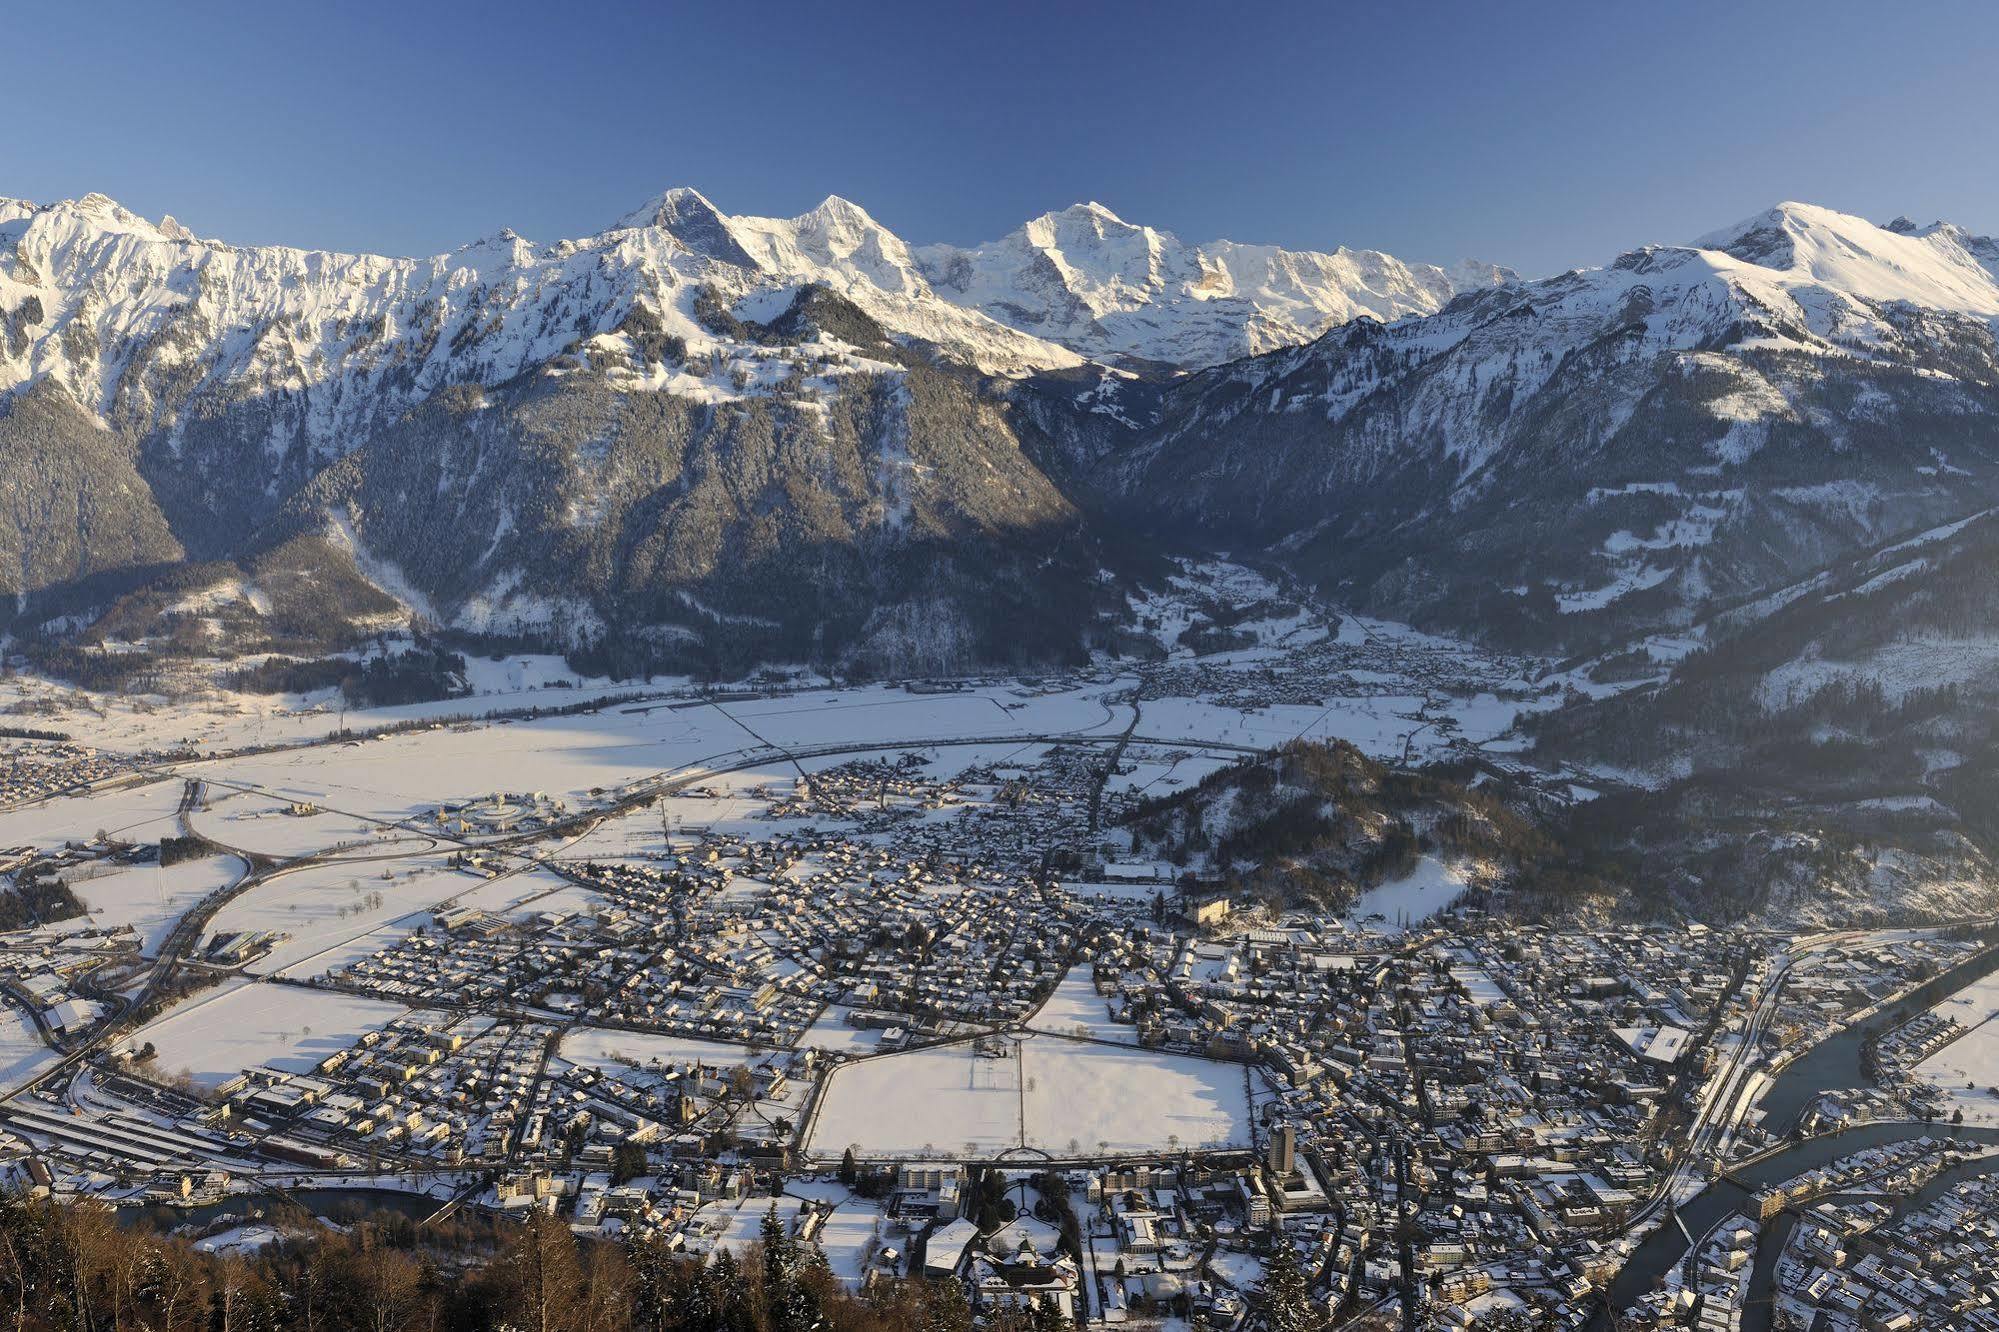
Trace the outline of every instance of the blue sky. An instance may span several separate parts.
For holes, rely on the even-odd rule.
[[[989,240],[1039,212],[1088,198],[1196,241],[1222,236],[1298,247],[1367,246],[1441,263],[1471,254],[1538,273],[1598,262],[1643,241],[1680,241],[1791,197],[1884,219],[1901,212],[1999,233],[1999,6],[1963,4],[1489,4],[884,3],[524,4],[97,4],[17,6],[6,22],[7,133],[0,137],[0,194],[44,200],[102,190],[150,217],[170,211],[200,232],[238,242],[432,254],[508,225],[536,240],[591,233],[670,184],[693,184],[729,212],[796,214],[832,192],[854,199],[911,242]]]

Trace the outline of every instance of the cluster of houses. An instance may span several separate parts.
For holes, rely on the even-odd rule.
[[[108,779],[130,770],[135,760],[65,741],[0,739],[0,804],[10,805],[40,799],[49,795]]]
[[[1945,1327],[1977,1332],[1999,1332],[1999,1178],[1989,1174],[1951,1185],[1933,1198],[1898,1215],[1897,1197],[1820,1205],[1805,1213],[1794,1229],[1779,1265],[1775,1326],[1786,1331],[1820,1327],[1835,1332],[1908,1332]]]
[[[303,1140],[321,1143],[344,1160],[364,1159],[372,1166],[418,1160],[454,1165],[470,1162],[505,1162],[518,1152],[538,1154],[561,1142],[568,1121],[539,1073],[552,1035],[547,1029],[474,1015],[415,1012],[360,1034],[351,1045],[324,1056],[310,1072],[291,1073],[264,1067],[251,1068],[215,1089],[219,1104],[211,1114],[252,1135],[276,1129]]]
[[[1080,914],[1056,888],[1009,869],[926,856],[920,860],[838,835],[803,831],[762,841],[703,832],[687,850],[648,859],[584,862],[567,867],[594,903],[585,909],[500,915],[468,907],[440,911],[430,925],[334,972],[327,982],[343,990],[415,1004],[462,1003],[765,1047],[793,1046],[833,1009],[884,1047],[1022,1021],[1044,1000],[1077,942]]]

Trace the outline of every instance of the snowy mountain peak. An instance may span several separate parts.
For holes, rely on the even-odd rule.
[[[1512,268],[1466,257],[1444,270],[1455,291],[1472,291],[1518,283],[1522,280],[1520,274]]]
[[[621,216],[609,229],[614,231],[648,227],[659,227],[671,230],[675,223],[691,217],[720,217],[719,211],[698,191],[688,187],[673,187],[656,196],[640,207]]]
[[[1509,270],[1466,265],[1456,274],[1371,251],[1310,252],[1225,241],[1188,245],[1172,233],[1128,222],[1100,203],[1088,202],[1043,214],[998,240],[974,247],[928,246],[916,251],[925,275],[940,297],[974,307],[1000,321],[1108,361],[1159,362],[1189,369],[1311,340],[1331,327],[1363,315],[1384,321],[1436,311],[1462,286],[1491,286],[1513,277]]]
[[[610,230],[655,229],[666,232],[692,253],[740,267],[751,268],[756,264],[737,242],[726,217],[701,192],[685,187],[674,187],[619,219]]]
[[[159,238],[165,236],[161,229],[105,194],[92,192],[76,199],[63,200],[47,205],[21,204],[29,213],[41,217],[66,220],[72,224],[102,233],[139,235],[148,238]],[[173,223],[175,230],[181,230],[178,223]]]
[[[1999,315],[1999,286],[1994,269],[1999,256],[1990,243],[1944,223],[1921,229],[1903,219],[1887,227],[1821,206],[1788,201],[1695,241],[1696,248],[1712,251],[1870,303],[1904,303],[1918,307],[1991,317]]]
[[[1336,324],[1364,315],[1385,321],[1439,309],[1455,292],[1518,280],[1511,270],[1467,262],[1447,271],[1370,251],[1298,252],[1226,241],[1190,246],[1170,232],[1128,222],[1100,201],[1079,202],[1035,217],[996,242],[968,248],[944,244],[913,248],[854,201],[833,194],[805,213],[788,218],[725,214],[696,190],[676,187],[621,218],[612,230],[663,230],[688,251],[780,284],[818,283],[854,300],[886,324],[943,345],[982,345],[981,363],[1046,368],[1090,357],[1112,363],[1161,363],[1186,369],[1308,341]]]
[[[1025,223],[1021,231],[1036,237],[1051,237],[1067,232],[1078,234],[1091,233],[1102,236],[1111,231],[1126,232],[1151,230],[1130,224],[1105,205],[1090,200],[1045,213]]]
[[[885,230],[862,206],[836,194],[829,194],[819,205],[794,221],[803,224],[809,222],[825,227],[835,227],[859,230]]]

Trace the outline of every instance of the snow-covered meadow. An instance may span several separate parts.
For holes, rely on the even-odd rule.
[[[186,1073],[199,1085],[214,1088],[255,1065],[290,1073],[310,1072],[322,1059],[353,1044],[363,1032],[381,1027],[408,1010],[400,1005],[332,992],[258,981],[238,981],[192,998],[127,1041],[134,1050],[149,1042],[156,1048],[152,1066],[162,1076]]]
[[[1965,1123],[1999,1127],[1999,972],[1977,980],[1936,1005],[1932,1011],[1953,1019],[1969,1030],[1916,1066],[1916,1075],[1938,1087],[1946,1096],[1946,1115],[1961,1109]]]

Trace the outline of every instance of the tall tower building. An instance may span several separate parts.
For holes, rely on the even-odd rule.
[[[1295,1169],[1296,1143],[1296,1131],[1294,1126],[1288,1123],[1279,1125],[1272,1132],[1268,1149],[1268,1167],[1279,1180],[1287,1179]]]

